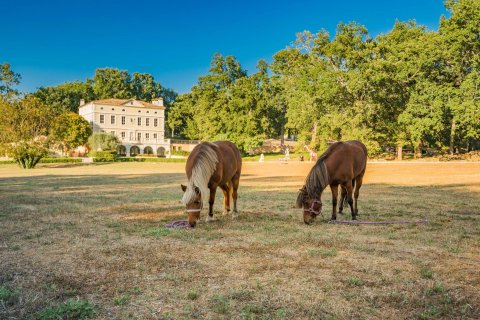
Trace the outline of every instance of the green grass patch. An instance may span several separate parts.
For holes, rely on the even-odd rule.
[[[423,267],[420,272],[422,277],[422,278],[427,279],[432,279],[434,278],[434,274],[432,270],[426,267]]]
[[[222,314],[227,314],[229,310],[230,305],[230,301],[228,299],[221,295],[217,295],[213,297],[213,308],[215,312]]]
[[[18,291],[6,286],[0,286],[0,301],[6,304],[12,304],[18,296],[19,292]]]
[[[147,230],[147,234],[151,236],[153,236],[158,239],[169,235],[172,234],[173,231],[174,230],[163,227],[154,227],[156,228],[151,228]]]
[[[425,294],[430,296],[433,295],[437,294],[442,293],[446,290],[445,289],[442,283],[438,281],[436,281],[432,287],[425,290]]]
[[[335,249],[317,248],[313,248],[315,249],[308,249],[307,253],[311,256],[313,257],[317,256],[324,257],[333,257],[337,256],[337,250]]]
[[[195,289],[191,289],[187,294],[187,299],[192,300],[197,300],[199,296],[199,294],[198,290],[194,288]]]
[[[48,308],[41,312],[38,316],[38,320],[47,320],[70,319],[86,319],[94,317],[96,313],[95,307],[87,300],[75,300],[71,299],[66,302],[59,305]]]
[[[362,286],[364,285],[364,281],[358,278],[354,277],[348,277],[345,282],[349,285],[352,286]]]
[[[128,294],[124,294],[119,296],[114,297],[112,301],[113,301],[114,305],[118,306],[122,306],[126,304],[130,300],[130,296]]]

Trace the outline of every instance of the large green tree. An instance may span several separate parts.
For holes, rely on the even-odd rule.
[[[68,112],[69,113],[64,113],[54,119],[50,128],[50,135],[55,142],[62,147],[63,151],[66,152],[87,143],[88,139],[92,133],[91,125],[81,116],[76,113]]]
[[[38,99],[32,96],[28,96],[20,101],[8,101],[5,99],[0,99],[0,145],[7,155],[11,157],[20,165],[24,168],[33,168],[39,162],[41,158],[47,155],[50,141],[48,134],[50,124],[54,116],[52,109],[45,105]]]
[[[57,86],[49,87],[40,87],[33,95],[40,99],[44,104],[51,106],[56,114],[59,115],[66,112],[78,112],[78,108],[81,100],[90,101],[96,99],[96,96],[93,88],[90,82],[68,82]]]
[[[243,151],[247,151],[261,144],[262,140],[271,136],[278,136],[283,124],[281,106],[276,104],[273,87],[268,76],[268,64],[262,60],[258,65],[258,72],[249,77],[235,57],[231,56],[223,56],[217,53],[213,57],[209,74],[200,77],[197,85],[193,87],[191,93],[180,95],[169,113],[169,126],[176,135],[190,138],[210,141],[226,139],[235,142]]]

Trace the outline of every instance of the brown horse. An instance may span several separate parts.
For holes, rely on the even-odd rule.
[[[184,193],[182,201],[186,206],[190,226],[194,227],[200,218],[200,213],[208,198],[209,210],[206,220],[207,222],[213,219],[213,206],[217,187],[222,188],[224,195],[224,215],[230,211],[230,198],[233,197],[233,207],[232,218],[236,218],[238,215],[237,205],[238,189],[242,163],[240,151],[234,144],[228,141],[217,141],[212,143],[206,142],[202,142],[193,149],[187,160],[186,167],[186,172],[188,180],[188,186],[181,185],[182,189]]]
[[[296,203],[297,207],[304,209],[303,215],[305,224],[311,224],[322,211],[321,195],[326,186],[330,185],[332,196],[332,200],[333,210],[331,219],[336,221],[336,212],[338,193],[338,186],[340,185],[342,189],[339,213],[342,213],[343,208],[343,204],[346,198],[350,207],[353,221],[358,214],[357,201],[364,174],[366,169],[367,155],[367,150],[364,144],[358,141],[347,141],[345,142],[336,142],[329,147],[326,152],[321,155],[307,176],[305,184],[299,192]],[[353,201],[353,191],[354,187],[355,204]]]

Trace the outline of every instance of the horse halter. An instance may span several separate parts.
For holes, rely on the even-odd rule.
[[[304,213],[309,213],[314,215],[317,216],[320,214],[321,214],[321,209],[317,211],[317,210],[314,209],[314,206],[316,203],[321,205],[322,204],[321,200],[313,200],[311,205],[310,208],[306,209],[304,209]]]

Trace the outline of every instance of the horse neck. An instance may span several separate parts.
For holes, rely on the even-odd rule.
[[[314,166],[307,177],[306,185],[307,191],[311,197],[315,195],[321,194],[325,188],[329,183],[329,178],[328,171],[326,165],[323,160],[319,160]]]

